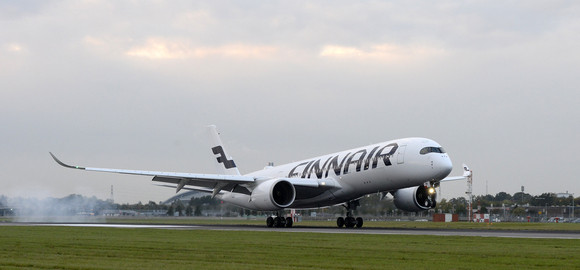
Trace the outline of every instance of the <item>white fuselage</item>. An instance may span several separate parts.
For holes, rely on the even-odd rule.
[[[329,206],[356,199],[366,194],[389,191],[422,185],[427,182],[437,182],[449,175],[452,169],[452,164],[449,156],[445,153],[434,152],[420,153],[422,149],[432,147],[441,149],[440,145],[432,140],[424,138],[405,138],[371,145],[291,163],[273,167],[269,167],[246,175],[257,178],[256,185],[264,181],[278,178],[308,181],[320,188],[304,188],[296,191],[296,199],[289,208],[311,208]],[[247,208],[252,208],[252,195],[222,191],[217,196],[223,200]]]

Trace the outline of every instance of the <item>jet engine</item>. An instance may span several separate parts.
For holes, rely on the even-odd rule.
[[[256,210],[271,211],[276,211],[290,206],[295,201],[296,193],[294,186],[289,182],[285,180],[273,179],[261,183],[251,192],[251,202]]]
[[[420,186],[400,189],[393,193],[394,199],[394,203],[397,208],[402,210],[412,212],[416,212],[430,209],[435,208],[436,204],[436,193],[434,187],[427,187],[422,185]]]

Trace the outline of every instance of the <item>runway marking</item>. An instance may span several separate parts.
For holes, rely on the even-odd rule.
[[[580,232],[574,231],[570,232],[536,231],[497,231],[492,230],[488,231],[474,230],[427,230],[416,229],[411,230],[407,229],[373,228],[350,229],[327,227],[304,227],[282,228],[270,228],[258,226],[212,225],[175,225],[153,224],[117,224],[95,223],[0,223],[0,226],[50,226],[73,227],[90,227],[113,228],[146,229],[193,230],[210,230],[233,231],[283,232],[294,233],[322,233],[345,234],[364,234],[387,235],[420,235],[443,236],[482,237],[517,238],[544,239],[569,239],[580,240]]]
[[[385,229],[376,228],[362,229],[352,229],[326,228],[302,228],[298,227],[290,228],[271,228],[259,227],[241,226],[237,227],[211,226],[204,225],[194,229],[203,230],[245,231],[284,232],[297,232],[320,233],[349,234],[364,234],[387,235],[420,235],[443,236],[487,237],[514,238],[558,239],[580,239],[580,233],[576,232],[558,232],[514,231],[488,231],[466,230],[423,230],[419,229],[415,230]]]

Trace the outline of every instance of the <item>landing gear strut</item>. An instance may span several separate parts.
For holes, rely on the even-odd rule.
[[[277,212],[274,216],[270,216],[267,218],[266,223],[267,227],[276,227],[280,228],[285,227],[289,228],[293,226],[293,221],[291,217],[287,217],[285,218],[282,216]]]
[[[346,217],[338,217],[337,220],[337,226],[340,228],[344,227],[349,228],[354,228],[355,226],[360,229],[363,225],[363,219],[360,217],[356,217],[358,218],[353,217],[352,211],[356,210],[356,208],[360,205],[359,200],[353,200],[343,204],[343,207],[345,207],[347,211]]]

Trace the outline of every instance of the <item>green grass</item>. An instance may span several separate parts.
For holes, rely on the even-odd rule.
[[[267,232],[189,230],[137,229],[57,227],[11,226],[0,226],[0,269],[254,269],[477,269],[542,269],[546,268],[573,269],[580,265],[580,240],[487,238],[483,237],[419,236],[295,233],[277,231]]]

